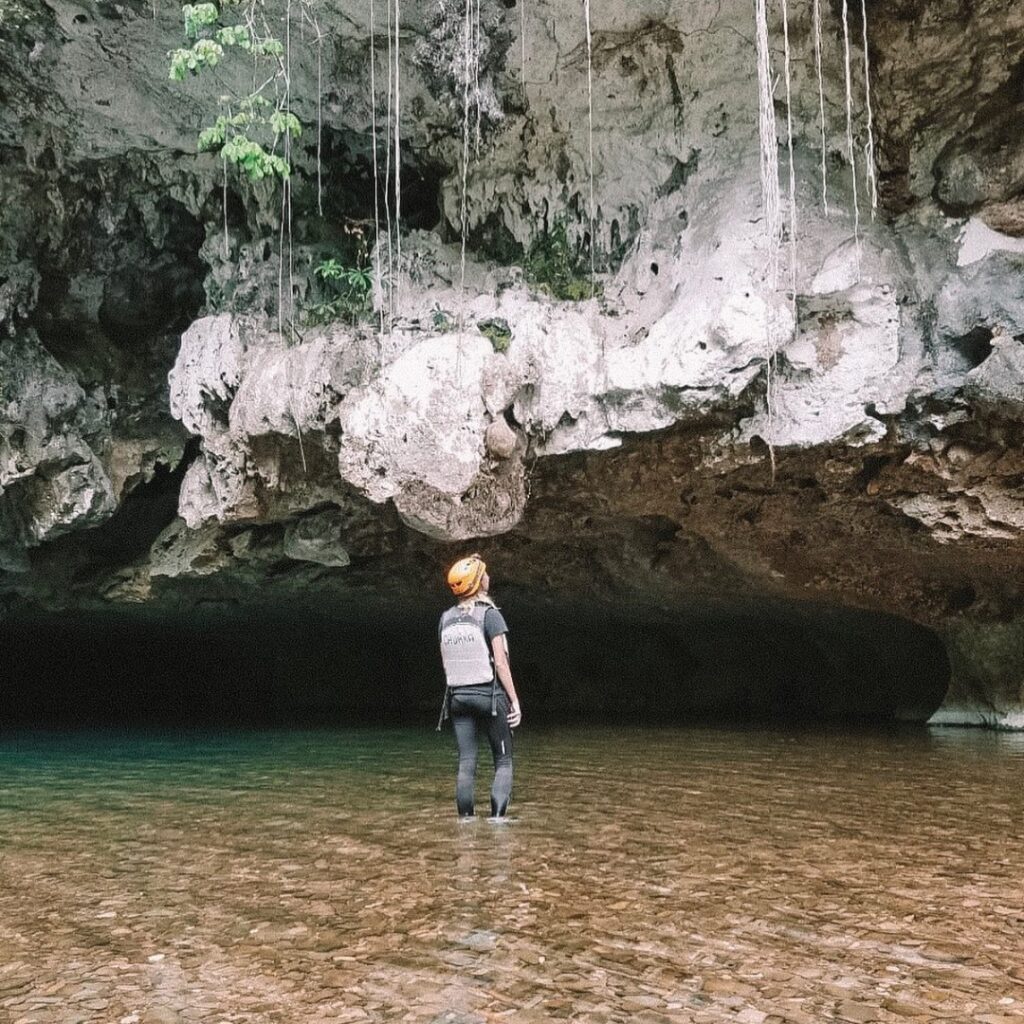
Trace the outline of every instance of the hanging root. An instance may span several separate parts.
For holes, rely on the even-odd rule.
[[[380,233],[378,143],[378,134],[376,102],[375,13],[374,0],[369,0],[370,38],[370,61],[372,156],[374,191],[374,266],[375,289],[378,303],[378,329],[381,336],[384,331],[384,299],[382,285]]]
[[[526,82],[526,12],[526,4],[527,0],[519,0],[520,10],[521,61],[521,86],[525,96]]]
[[[286,192],[282,186],[279,235],[278,274],[278,294],[277,311],[278,333],[283,335],[284,311],[284,262],[285,240],[286,206]]]
[[[307,464],[304,452],[304,445],[302,431],[294,411],[294,406],[292,405],[291,398],[289,392],[288,404],[288,410],[296,430],[300,454],[300,458],[304,475],[307,475]],[[290,380],[289,382],[289,391],[290,393]]]
[[[474,0],[475,6],[474,14],[473,61],[474,94],[475,114],[475,152],[478,159],[479,157],[481,142],[481,102],[480,79],[481,31],[481,11],[480,6],[481,0]]]
[[[291,327],[295,318],[294,301],[295,296],[291,179],[290,175],[284,179],[284,188],[286,201],[288,261],[288,299],[289,323]],[[291,36],[292,0],[287,0],[285,23],[285,93],[284,102],[286,114],[290,117],[291,109],[290,105],[291,89]],[[292,133],[286,130],[283,134],[284,146],[284,157],[290,168],[292,160]]]
[[[772,291],[777,287],[781,226],[777,140],[769,46],[766,0],[755,0],[756,37],[759,102],[760,165],[763,209],[765,222],[766,274]],[[773,442],[774,434],[773,368],[775,356],[774,325],[770,316],[766,330],[766,389],[767,441],[774,480],[775,459]]]
[[[857,187],[856,156],[853,139],[852,112],[851,58],[850,47],[848,0],[842,0],[842,20],[844,43],[845,91],[846,107],[846,132],[848,155],[850,161],[853,203],[854,229],[854,236],[858,278],[860,274],[859,200]]]
[[[322,106],[322,75],[323,37],[318,20],[314,19],[314,25],[317,36],[317,148],[317,193],[318,215],[323,218],[322,148],[322,131],[323,127]]]
[[[780,210],[777,131],[775,118],[768,35],[766,0],[756,0],[755,10],[757,21],[757,55],[759,100],[760,173],[765,224],[766,266],[769,283],[774,288],[777,284],[777,278],[781,232],[781,217]]]
[[[394,181],[395,193],[395,239],[396,275],[393,287],[396,306],[400,305],[401,269],[401,230],[400,226],[401,206],[401,166],[400,111],[400,0],[394,0],[394,91],[395,113],[394,129],[395,173]]]
[[[590,296],[594,297],[596,293],[595,255],[596,244],[595,227],[594,173],[593,114],[592,35],[590,13],[590,0],[584,0],[584,10],[586,30],[587,56],[588,116],[588,154],[590,253]]]
[[[391,0],[385,0],[387,13],[387,25],[386,29],[388,70],[386,140],[384,194],[384,200],[387,235],[388,278],[387,282],[388,322],[389,328],[393,325],[395,312],[394,305],[394,291],[395,271],[392,232],[391,201],[392,125],[393,110],[392,41],[392,23]]]
[[[825,216],[829,215],[826,162],[827,158],[827,146],[822,63],[821,11],[820,6],[821,0],[813,0],[814,40],[815,64],[818,88],[821,143],[821,167],[822,197]]]
[[[461,361],[461,350],[465,316],[465,292],[466,252],[468,225],[468,170],[470,143],[469,115],[470,111],[470,81],[472,73],[471,61],[472,17],[472,8],[473,0],[465,0],[463,19],[463,106],[460,214],[461,244],[460,267],[460,304],[458,320],[459,345],[457,357]]]
[[[864,68],[865,86],[865,98],[867,118],[867,139],[865,147],[866,180],[871,202],[871,215],[874,220],[877,208],[877,183],[875,159],[873,128],[873,115],[871,97],[869,48],[867,20],[866,0],[861,0],[863,35]]]
[[[227,160],[222,151],[222,165],[223,169],[222,188],[222,202],[224,229],[224,256],[225,260],[230,260],[230,254],[229,225],[228,218],[228,181]]]
[[[797,279],[797,242],[796,197],[793,136],[791,81],[791,60],[789,34],[789,18],[786,0],[782,0],[783,29],[784,33],[784,73],[787,109],[787,132],[789,204],[789,224],[790,276],[791,299],[795,320]]]

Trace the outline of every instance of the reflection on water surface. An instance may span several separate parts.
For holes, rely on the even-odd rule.
[[[322,1021],[663,1021],[809,1024],[826,1020],[1024,1022],[1024,911],[1022,907],[1024,736],[954,731],[845,735],[693,730],[526,732],[521,736],[511,823],[457,822],[453,806],[454,758],[451,740],[426,731],[365,731],[169,737],[3,735],[0,739],[0,1022],[15,1024],[62,1022],[315,1024]],[[486,808],[487,772],[478,779],[478,805]]]

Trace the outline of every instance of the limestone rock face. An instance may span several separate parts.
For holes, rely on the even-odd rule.
[[[89,397],[72,377],[44,349],[30,331],[4,340],[0,346],[0,435],[4,444],[0,460],[0,501],[4,510],[0,523],[0,548],[6,569],[23,567],[20,551],[70,531],[96,525],[112,514],[116,507],[114,488],[91,444],[101,444],[108,429],[102,395]]]
[[[227,55],[214,72],[169,82],[165,54],[184,42],[178,8],[17,0],[0,33],[15,60],[0,62],[0,368],[0,596],[49,606],[193,608],[287,598],[350,612],[371,593],[409,607],[453,553],[482,539],[521,594],[559,592],[564,603],[603,602],[662,619],[692,601],[820,602],[903,615],[943,636],[955,674],[951,700],[995,724],[1017,721],[1024,656],[1012,654],[1021,584],[1024,301],[1020,65],[1024,57],[1022,8],[998,0],[870,5],[867,56],[854,29],[852,158],[846,135],[845,63],[836,10],[825,7],[823,126],[812,49],[811,4],[791,4],[792,104],[794,218],[789,220],[789,149],[780,135],[785,238],[765,237],[750,6],[745,0],[592,4],[591,49],[578,3],[480,4],[483,45],[466,124],[461,13],[456,3],[404,4],[400,23],[402,232],[378,230],[385,125],[382,84],[372,116],[368,52],[385,45],[362,0],[340,0],[317,11],[320,41],[293,48],[290,105],[306,128],[293,153],[289,211],[269,181],[253,186],[195,147],[197,130],[218,115],[217,94],[248,90],[252,67]],[[864,167],[866,63],[871,63],[878,205]],[[329,263],[372,276],[371,303],[330,284]],[[267,16],[278,27],[290,8],[270,1]],[[397,216],[393,190],[382,216]]]
[[[1024,679],[1020,672],[1020,653],[1024,639],[1024,625],[1019,617],[1008,622],[988,624],[982,628],[972,623],[962,623],[948,633],[946,639],[954,669],[954,684],[942,709],[934,716],[937,722],[952,724],[979,724],[1010,729],[1024,729]]]
[[[1009,416],[1018,416],[1024,409],[1024,345],[1000,327],[991,340],[992,350],[990,355],[977,367],[967,375],[966,392],[979,407],[993,410]]]
[[[349,565],[351,558],[342,543],[346,523],[336,512],[330,510],[311,515],[288,527],[285,532],[283,550],[288,557],[300,561],[307,561],[331,567],[343,567]]]

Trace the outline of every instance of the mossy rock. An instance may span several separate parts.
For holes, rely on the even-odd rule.
[[[591,281],[589,264],[573,248],[569,242],[564,223],[558,223],[554,228],[536,237],[530,247],[524,268],[529,281],[554,298],[570,301],[580,301],[596,297],[601,294],[601,287]]]
[[[512,337],[512,332],[510,326],[504,318],[489,318],[478,322],[477,327],[481,334],[489,339],[495,352],[505,354],[508,350]]]

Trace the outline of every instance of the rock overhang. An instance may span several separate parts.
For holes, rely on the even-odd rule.
[[[1020,494],[1011,465],[997,455],[1018,438],[1020,300],[1008,180],[991,167],[960,188],[957,134],[987,139],[982,118],[949,75],[917,97],[933,118],[903,118],[916,83],[935,77],[928,53],[947,52],[951,37],[941,11],[928,20],[915,48],[896,49],[905,25],[873,11],[879,145],[894,174],[905,146],[911,167],[906,197],[897,203],[883,179],[883,211],[853,239],[840,112],[829,95],[832,216],[817,211],[815,91],[798,88],[795,103],[800,272],[795,299],[763,285],[753,92],[741,27],[750,11],[732,3],[676,9],[651,14],[616,5],[594,13],[598,79],[616,72],[596,108],[595,171],[599,186],[595,225],[587,224],[583,25],[568,15],[533,41],[530,82],[470,172],[466,195],[471,230],[496,211],[521,250],[562,211],[574,211],[571,239],[595,228],[623,251],[599,301],[557,304],[525,284],[521,271],[470,255],[463,290],[455,250],[431,231],[407,237],[400,328],[382,339],[370,329],[322,331],[295,344],[255,307],[234,318],[203,317],[185,337],[171,387],[176,416],[202,448],[186,468],[179,507],[188,524],[170,523],[167,543],[252,583],[287,578],[302,561],[276,551],[315,553],[312,571],[345,573],[397,543],[433,543],[434,556],[480,537],[541,536],[547,528],[529,509],[563,506],[557,534],[567,544],[579,495],[599,509],[617,508],[626,534],[636,524],[620,489],[659,495],[653,514],[684,524],[714,494],[721,529],[708,517],[692,534],[726,553],[745,572],[726,587],[783,586],[791,574],[818,599],[901,612],[963,638],[960,619],[1014,616],[1015,590],[1002,568],[1019,533]],[[49,188],[84,158],[99,171],[128,148],[186,150],[190,131],[178,115],[202,106],[194,84],[184,103],[166,104],[169,88],[129,61],[126,90],[144,102],[93,110],[85,92],[69,88],[24,152]],[[61,500],[43,460],[30,467],[54,523],[31,513],[7,564],[24,570],[47,561],[49,543],[26,549],[24,541],[94,530],[147,475],[182,459],[182,432],[167,416],[147,437],[123,437],[123,423],[90,430],[67,473],[95,467],[87,492],[114,496],[77,512],[81,480]],[[276,210],[262,198],[242,205],[232,184],[229,236],[219,235],[220,168],[211,158],[169,157],[150,164],[134,153],[131,166],[204,223],[203,255],[217,288],[243,269],[251,287],[231,300],[263,306],[277,287],[278,267],[266,240]],[[458,164],[458,121],[410,63],[403,68],[409,110],[405,152],[451,170]],[[42,51],[32,65],[4,72],[42,95],[60,59],[70,80],[90,66],[95,95],[103,94],[111,66],[88,58],[92,36],[67,7],[57,10],[68,38],[41,31]],[[1012,38],[1015,13],[982,3],[970,12],[969,45],[957,45],[998,93],[1014,64],[991,40]],[[117,47],[165,51],[177,29],[170,11],[150,20],[125,9]],[[358,74],[327,107],[328,131],[366,135],[370,112]],[[79,577],[113,598],[155,594],[141,563]],[[343,8],[337,44],[350,57],[366,51],[365,9]],[[23,317],[34,301],[34,264],[23,249],[8,304]],[[511,325],[510,349],[496,354],[474,325],[495,316]],[[460,176],[449,172],[438,195],[450,226],[461,219]],[[968,252],[956,239],[968,213],[993,230]],[[99,321],[96,281],[82,281],[71,305]],[[463,317],[462,337],[425,329],[437,309]],[[844,545],[862,547],[861,566],[843,558],[830,531],[838,518]],[[515,439],[498,458],[486,437],[503,422]],[[155,205],[143,200],[141,222],[155,239],[163,230]],[[766,416],[767,354],[777,359],[773,413]],[[700,444],[665,448],[663,432],[695,431]],[[778,495],[768,486],[768,440],[779,459]],[[409,12],[405,40],[426,33],[420,10]],[[32,572],[7,579],[8,592],[33,589]],[[548,462],[561,494],[541,499]],[[510,96],[511,67],[487,70]],[[312,64],[296,66],[296,86],[312,86]],[[574,474],[579,459],[609,492]],[[825,56],[827,81],[837,82],[834,50]],[[967,587],[977,595],[968,608],[952,599]],[[559,101],[548,111],[539,101],[555,87]],[[428,123],[448,125],[430,140],[421,134]],[[64,115],[79,124],[78,135],[60,130]],[[119,224],[115,202],[99,218]],[[55,389],[65,366],[43,375]],[[809,542],[820,547],[817,559],[801,557]],[[146,113],[161,103],[167,124]],[[629,562],[611,558],[627,580]]]

